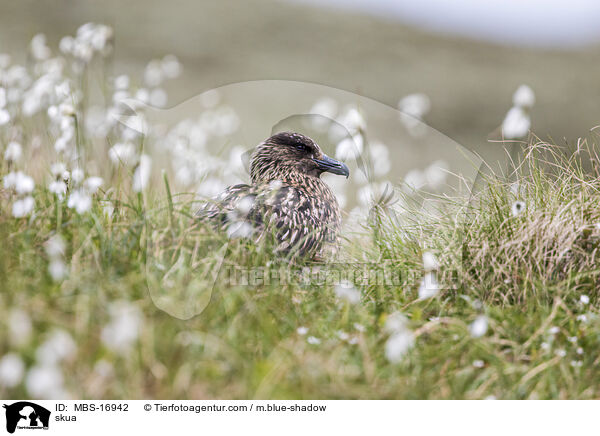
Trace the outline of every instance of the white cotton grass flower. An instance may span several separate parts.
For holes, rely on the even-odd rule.
[[[60,282],[66,278],[68,274],[68,270],[67,266],[62,259],[55,259],[50,262],[48,267],[48,271],[54,282]]]
[[[531,126],[531,121],[527,112],[522,107],[513,107],[508,112],[502,124],[502,134],[505,139],[519,139],[525,137],[528,133]]]
[[[348,333],[341,330],[336,331],[336,335],[339,339],[343,341],[348,341],[346,340],[350,339],[350,335]]]
[[[34,188],[35,184],[32,178],[19,172],[15,184],[15,189],[18,194],[27,194],[32,192]]]
[[[579,300],[582,304],[586,305],[589,304],[590,300],[589,296],[585,295],[581,295]]]
[[[473,338],[477,338],[481,337],[485,335],[488,329],[488,318],[484,315],[479,315],[469,326],[469,332]]]
[[[421,118],[429,112],[431,108],[431,103],[430,99],[426,94],[422,93],[415,93],[404,96],[398,103],[398,109],[404,113],[416,118]]]
[[[250,212],[255,203],[255,196],[249,195],[248,195],[239,200],[236,205],[236,210],[241,214],[245,216],[246,215]]]
[[[49,48],[46,43],[46,36],[43,34],[36,34],[32,39],[30,45],[30,50],[33,57],[37,60],[46,60],[51,56],[51,52]]]
[[[45,244],[45,250],[47,254],[50,258],[55,258],[64,256],[65,252],[65,244],[64,240],[61,236],[57,234],[48,239]]]
[[[60,114],[64,117],[71,117],[75,115],[76,111],[73,105],[69,103],[63,103],[59,106]],[[70,133],[71,133],[72,123],[70,120],[66,121],[67,119],[63,118],[62,121],[64,124],[64,130],[66,130]]]
[[[407,329],[408,324],[408,320],[405,315],[399,312],[394,312],[386,317],[384,329],[387,333],[393,333],[401,331]]]
[[[115,352],[123,355],[129,353],[140,335],[143,323],[143,315],[139,307],[132,303],[124,300],[120,300],[110,303],[108,308],[110,320],[101,331],[101,340],[107,348]]]
[[[92,204],[92,200],[90,195],[83,189],[77,189],[70,194],[67,202],[67,206],[72,209],[75,209],[78,214],[83,214],[91,210]]]
[[[369,152],[372,164],[373,174],[378,177],[382,177],[389,173],[391,169],[391,162],[388,146],[378,141],[374,141],[369,144]]]
[[[15,308],[10,311],[7,318],[10,342],[17,346],[21,346],[27,344],[30,340],[33,329],[31,320],[28,314],[22,309]]]
[[[145,104],[149,104],[150,102],[150,91],[145,88],[141,88],[136,91],[135,98],[135,100],[137,100],[141,103]]]
[[[59,41],[59,49],[62,53],[66,54],[70,54],[73,50],[74,44],[75,46],[75,41],[73,37],[69,35],[64,37]]]
[[[441,160],[436,160],[424,170],[423,175],[425,179],[427,185],[432,189],[438,189],[442,187],[446,182],[448,175],[449,170],[448,165],[445,161]]]
[[[67,187],[66,183],[61,180],[57,180],[49,183],[48,188],[49,191],[54,194],[61,200],[63,199],[66,194],[67,188]]]
[[[426,131],[426,125],[422,122],[423,118],[430,110],[431,106],[431,102],[428,96],[422,93],[416,93],[405,96],[398,102],[398,108],[400,112],[399,117],[400,121],[411,135],[416,136],[422,136]]]
[[[121,142],[115,144],[109,150],[109,157],[112,162],[116,165],[133,166],[137,161],[137,154],[136,149],[133,143],[129,142]]]
[[[104,182],[104,181],[101,177],[94,176],[90,177],[89,177],[85,180],[84,185],[85,189],[91,194],[95,194],[100,187]]]
[[[4,125],[10,122],[11,118],[10,113],[6,110],[2,108],[0,108],[0,126]]]
[[[338,103],[333,98],[327,97],[322,97],[317,100],[310,109],[309,112],[311,114],[321,115],[321,116],[332,119],[337,115],[338,111]]]
[[[110,379],[114,377],[115,373],[114,365],[109,361],[105,359],[99,359],[94,365],[92,373],[90,374],[87,392],[92,396],[101,396],[106,390],[107,385]]]
[[[62,100],[61,106],[66,105],[73,107],[67,100],[72,96],[71,86],[68,80],[65,80],[55,86],[55,93],[56,97]],[[72,110],[68,110],[68,115],[72,114],[76,111]]]
[[[72,170],[71,175],[71,179],[74,183],[78,184],[80,183],[84,180],[85,176],[84,170],[80,168],[76,168]]]
[[[164,74],[160,60],[153,60],[148,63],[144,72],[144,83],[150,87],[154,87],[159,86],[163,82],[164,78]]]
[[[104,359],[100,359],[95,363],[94,368],[94,375],[104,379],[108,378],[114,374],[114,367],[112,363]]]
[[[77,347],[75,342],[70,334],[66,330],[56,329],[50,333],[48,337],[36,350],[36,360],[41,363],[48,365],[54,365],[66,360],[71,360],[76,355]]]
[[[518,216],[525,211],[526,207],[526,204],[522,201],[517,201],[512,204],[511,209],[511,215],[514,217]]]
[[[118,76],[114,79],[114,86],[116,90],[125,90],[129,89],[130,82],[130,78],[127,74],[123,74]]]
[[[535,103],[535,95],[532,89],[528,85],[520,85],[513,95],[513,102],[514,106],[525,108],[532,108]]]
[[[434,297],[438,294],[441,288],[436,276],[434,272],[427,272],[424,276],[420,284],[418,291],[418,298],[422,300]]]
[[[309,330],[307,327],[303,326],[299,327],[298,327],[296,331],[298,335],[303,336],[307,334]]]
[[[120,104],[127,105],[128,101],[131,97],[128,91],[122,90],[116,90],[112,96],[112,101],[116,107],[122,105]]]
[[[62,153],[66,151],[68,147],[69,138],[65,137],[66,136],[62,136],[58,138],[57,139],[54,144],[54,148],[57,153]]]
[[[554,335],[558,334],[560,332],[560,328],[557,326],[553,326],[548,329],[549,334]]]
[[[356,304],[360,302],[361,294],[359,290],[350,282],[346,280],[344,280],[335,285],[334,291],[337,298],[352,305]]]
[[[375,195],[374,190],[372,184],[368,184],[357,190],[356,197],[359,205],[363,207],[369,207],[373,204]]]
[[[407,353],[414,345],[415,338],[413,332],[406,328],[404,329],[398,330],[391,334],[385,344],[385,355],[388,361],[395,364],[401,362]]]
[[[483,360],[477,359],[478,360],[474,360],[472,364],[474,368],[483,368],[485,366],[485,362]]]
[[[318,338],[314,336],[308,336],[307,338],[307,342],[312,345],[317,345],[321,344],[321,340]]]
[[[15,353],[6,353],[0,360],[0,387],[9,388],[13,388],[21,383],[25,372],[25,364],[19,355]]]
[[[113,35],[112,29],[106,25],[93,23],[86,23],[78,29],[75,37],[68,36],[61,39],[59,47],[63,53],[74,56],[79,62],[72,66],[79,73],[84,65],[90,62],[96,54],[105,55],[109,53],[112,47],[111,43]]]
[[[35,186],[34,180],[29,176],[20,171],[8,173],[3,179],[3,184],[6,189],[13,189],[19,194],[28,194],[32,192]]]
[[[60,369],[54,365],[45,365],[37,365],[31,368],[26,375],[25,384],[29,396],[42,399],[66,399],[68,396],[64,388],[64,378]]]
[[[361,135],[356,135],[344,138],[337,144],[335,154],[336,159],[343,161],[354,160],[361,156],[363,152],[364,146],[364,142]]]
[[[423,253],[422,257],[423,263],[423,267],[425,271],[434,271],[438,269],[439,269],[439,262],[436,256],[431,252],[428,251]]]
[[[103,210],[103,214],[108,218],[112,217],[112,216],[114,213],[115,208],[113,203],[108,201],[104,203],[102,210]]]
[[[423,188],[427,184],[427,180],[424,174],[421,170],[417,169],[413,169],[408,172],[404,177],[404,184],[411,190],[418,190]]]
[[[566,350],[562,349],[557,349],[555,352],[555,354],[559,357],[565,357],[567,354]]]
[[[144,154],[141,155],[139,164],[134,173],[133,178],[133,187],[134,192],[140,192],[144,190],[147,186],[150,179],[152,164],[152,158],[148,155]]]
[[[56,122],[60,122],[60,116],[58,108],[56,105],[50,105],[47,110],[47,114],[51,121]]]
[[[353,135],[360,130],[364,130],[366,127],[366,121],[361,112],[354,106],[350,105],[345,107],[343,112],[341,114],[337,119],[337,122],[343,126]]]
[[[328,97],[324,97],[317,100],[309,110],[308,114],[318,115],[310,118],[313,127],[321,131],[327,129],[331,122],[336,116],[338,113],[338,103],[333,99]]]
[[[14,141],[10,141],[5,150],[4,157],[6,161],[13,162],[17,162],[21,159],[22,155],[22,146],[18,143]]]
[[[391,188],[388,182],[381,183],[370,183],[360,188],[357,192],[357,199],[360,206],[367,207],[371,206],[375,202],[379,201],[385,193],[389,193]]]
[[[161,68],[163,73],[166,78],[172,79],[177,78],[181,74],[182,68],[180,63],[177,57],[171,54],[170,54],[163,57],[161,61]]]
[[[31,215],[35,206],[35,202],[32,196],[27,196],[17,200],[13,203],[12,208],[12,213],[13,217],[18,218],[23,218]]]
[[[55,162],[57,163],[53,163],[50,167],[50,171],[56,180],[57,179],[61,179],[65,182],[69,181],[71,177],[71,172],[67,171],[67,167],[64,163],[60,162]]]
[[[160,108],[164,108],[167,104],[168,98],[167,94],[165,90],[161,88],[155,88],[150,92],[149,97],[149,101],[150,105]]]

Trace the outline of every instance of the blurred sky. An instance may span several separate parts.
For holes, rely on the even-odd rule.
[[[547,47],[574,47],[600,41],[600,0],[399,0],[292,0],[296,1],[352,9],[390,18],[430,30],[457,34],[512,45]]]

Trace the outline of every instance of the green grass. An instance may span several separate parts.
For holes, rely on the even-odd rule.
[[[61,362],[66,391],[75,398],[351,398],[448,399],[597,398],[600,394],[600,372],[596,350],[600,345],[600,321],[597,316],[598,252],[600,237],[600,185],[596,152],[584,142],[573,155],[541,142],[528,147],[516,173],[507,178],[520,184],[517,195],[503,176],[490,176],[469,201],[436,199],[442,217],[414,208],[396,221],[384,204],[375,208],[361,235],[348,235],[341,258],[335,265],[293,264],[270,255],[269,247],[231,240],[193,222],[194,206],[186,196],[172,197],[167,185],[143,198],[112,189],[95,195],[91,212],[80,216],[42,188],[35,191],[36,213],[32,218],[14,219],[10,214],[10,196],[1,194],[0,233],[0,356],[10,351],[18,353],[30,368],[40,359],[35,352],[53,328],[65,329],[73,338],[78,348]],[[302,271],[303,267],[348,274],[366,263],[373,271],[398,273],[395,283],[368,281],[358,284],[362,301],[354,305],[338,300],[332,284],[317,285],[293,273],[288,281],[253,285],[231,283],[231,270]],[[141,332],[128,352],[117,353],[102,340],[102,330],[109,321],[110,303],[117,300],[131,301],[144,314]],[[396,311],[405,315],[415,344],[397,363],[386,359],[385,346],[390,334],[385,320]],[[434,252],[440,261],[437,277],[445,287],[433,298],[418,300],[418,287],[423,271],[421,257],[424,250]],[[44,244],[58,232],[64,237],[68,278],[56,284],[50,276]],[[35,330],[29,341],[20,344],[8,333],[10,313],[18,307],[30,315]],[[490,326],[482,337],[472,337],[468,326],[481,314],[486,316]],[[24,381],[13,388],[0,388],[2,398],[31,398]],[[105,199],[114,202],[117,211],[110,219],[101,211]],[[527,205],[521,214],[512,217],[511,207],[518,199]],[[113,370],[100,377],[96,364],[107,361]],[[307,342],[309,335],[320,339],[319,345]],[[589,296],[589,304],[580,303],[581,294]],[[307,335],[298,334],[298,327],[308,327]],[[169,283],[159,279],[170,270]]]

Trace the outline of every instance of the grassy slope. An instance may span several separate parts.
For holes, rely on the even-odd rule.
[[[73,334],[78,346],[77,354],[63,365],[67,388],[75,397],[136,398],[487,398],[590,398],[599,396],[597,354],[600,331],[596,308],[598,229],[600,202],[598,174],[586,175],[577,159],[591,161],[583,151],[568,161],[553,152],[555,148],[539,145],[531,149],[519,180],[519,192],[516,196],[502,179],[491,178],[467,210],[464,204],[438,203],[439,208],[455,211],[437,219],[415,211],[411,225],[397,226],[382,209],[366,230],[366,239],[347,241],[342,269],[355,269],[353,262],[373,262],[376,269],[385,266],[404,273],[418,271],[399,286],[369,282],[359,287],[362,295],[360,304],[352,305],[338,301],[331,285],[307,286],[300,280],[256,286],[227,285],[225,273],[218,277],[209,306],[199,315],[188,320],[175,319],[155,307],[149,294],[157,297],[161,290],[148,291],[144,263],[152,264],[148,243],[165,263],[183,253],[188,263],[198,259],[200,270],[220,261],[216,248],[227,239],[189,224],[189,205],[176,199],[171,216],[164,192],[155,192],[146,211],[139,198],[120,198],[115,216],[109,220],[102,214],[99,200],[90,214],[80,216],[65,207],[59,213],[51,196],[38,192],[36,217],[17,221],[8,215],[4,197],[0,219],[0,242],[4,248],[0,261],[0,319],[7,319],[7,307],[26,307],[38,332],[59,326]],[[139,342],[125,357],[113,353],[101,342],[101,330],[108,318],[107,303],[117,299],[133,300],[143,311],[145,320]],[[399,363],[390,363],[385,356],[385,319],[396,310],[407,315],[416,345]],[[417,300],[422,250],[433,250],[440,260],[439,280],[449,270],[459,271],[453,287],[430,299]],[[234,241],[227,246],[225,265],[290,269],[286,262],[272,259],[267,248]],[[67,242],[66,258],[70,266],[69,279],[58,285],[49,278],[43,244],[59,226]],[[99,385],[92,370],[99,358],[114,363],[115,373]],[[487,334],[477,339],[469,334],[469,324],[481,313],[490,319]],[[40,334],[20,350],[29,365],[35,361],[35,348],[44,337]],[[183,266],[172,288],[181,290],[197,275]],[[28,397],[21,384],[12,390],[0,390],[3,398]],[[513,218],[510,207],[517,198],[526,203],[526,212]],[[322,343],[311,344],[296,329],[304,325]],[[9,338],[0,335],[0,355],[9,349]],[[185,310],[195,295],[182,293],[187,298],[178,309]],[[589,306],[579,302],[582,293],[591,297]],[[540,162],[551,162],[546,172],[540,171]],[[117,190],[102,195],[116,201]],[[341,331],[357,340],[350,344]],[[365,327],[364,332],[357,330],[356,322]]]

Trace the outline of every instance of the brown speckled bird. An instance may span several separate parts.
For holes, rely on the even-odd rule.
[[[222,194],[199,210],[198,217],[226,230],[232,235],[253,236],[256,241],[274,236],[277,252],[311,259],[326,259],[334,253],[337,246],[341,220],[340,210],[335,196],[330,188],[320,177],[323,172],[349,176],[349,169],[345,164],[326,156],[311,138],[298,133],[284,132],[272,136],[257,146],[250,160],[251,185],[241,184],[229,187]]]

